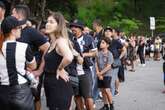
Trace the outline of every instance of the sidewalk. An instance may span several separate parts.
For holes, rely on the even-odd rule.
[[[145,67],[139,66],[136,67],[136,72],[127,72],[126,75],[126,79],[125,83],[121,84],[120,88],[120,92],[119,96],[115,97],[115,110],[165,110],[165,94],[162,94],[161,91],[162,91],[164,86],[163,83],[163,74],[162,65],[163,61],[147,61]]]
[[[163,80],[162,65],[163,61],[147,61],[145,67],[140,66],[136,66],[136,70],[135,72],[131,72],[127,71],[125,73],[126,81],[120,85],[120,92],[118,96],[114,97],[114,102],[115,110],[165,110],[165,94],[162,94],[161,91],[162,91],[164,86],[163,84]],[[96,104],[96,110],[100,110],[98,109],[101,108],[103,104],[102,101],[97,101]],[[46,107],[45,98],[46,97],[42,97],[42,102],[43,110],[48,110]]]

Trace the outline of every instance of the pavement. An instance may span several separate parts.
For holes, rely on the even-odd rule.
[[[137,64],[136,69],[136,71],[134,72],[125,71],[125,77],[126,79],[124,83],[122,83],[121,82],[119,95],[113,97],[115,110],[165,110],[165,94],[163,94],[161,93],[164,87],[163,82],[163,72],[162,67],[163,61],[153,61],[151,60],[146,62],[146,66],[144,67],[140,65],[139,67]],[[44,94],[42,96],[42,110],[49,110],[46,108],[46,104]],[[103,106],[103,102],[100,100],[99,99],[96,103],[96,110],[98,110]]]

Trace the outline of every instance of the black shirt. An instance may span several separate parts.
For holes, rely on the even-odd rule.
[[[114,59],[116,59],[120,57],[120,49],[124,48],[123,47],[123,46],[119,40],[118,39],[113,39],[111,42],[109,51],[110,50],[112,52]]]
[[[102,37],[103,38],[104,31],[103,28],[100,32],[95,34],[94,38],[95,48],[96,46],[99,50],[99,48],[101,41]]]
[[[137,52],[139,54],[143,54],[144,52],[145,43],[144,42],[140,40],[139,45]]]
[[[31,49],[32,49],[33,52],[35,57],[36,57],[37,63],[39,63],[41,59],[41,55],[42,56],[39,50],[39,47],[47,42],[47,40],[39,31],[34,28],[30,27],[24,27],[26,28],[22,29],[21,33],[21,37],[18,39],[16,40],[22,42],[27,43],[29,44]]]

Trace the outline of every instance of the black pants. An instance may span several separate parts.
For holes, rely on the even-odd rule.
[[[140,60],[141,64],[145,64],[145,60],[144,53],[140,52],[139,55]]]
[[[0,88],[0,110],[34,110],[34,106],[33,97],[30,89],[28,84],[26,83],[24,84],[12,86],[7,86],[1,85]]]

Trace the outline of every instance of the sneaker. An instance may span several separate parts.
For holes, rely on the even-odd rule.
[[[114,108],[113,104],[110,104],[110,109],[108,110],[114,110]]]
[[[101,92],[100,91],[99,94],[99,98],[101,98],[102,100],[103,96]]]
[[[131,69],[128,71],[135,72],[135,69]]]
[[[145,64],[142,64],[143,67],[145,67]]]
[[[116,89],[114,93],[115,97],[117,95],[119,95],[119,93]]]
[[[103,107],[98,110],[109,110],[110,108],[109,109],[108,105],[104,105]]]

